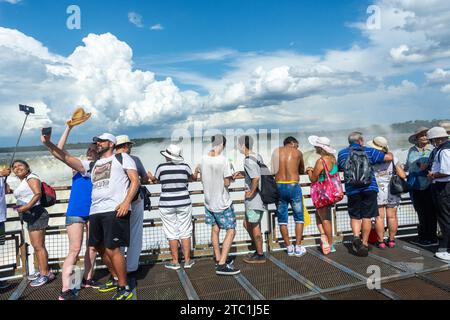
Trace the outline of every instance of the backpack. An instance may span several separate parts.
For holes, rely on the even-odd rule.
[[[358,148],[350,148],[348,157],[345,162],[344,167],[344,178],[346,183],[351,186],[359,188],[362,188],[370,186],[373,178],[373,169],[368,157],[363,147]]]
[[[144,211],[151,211],[151,194],[149,190],[144,186],[141,186],[141,195],[143,196],[144,202]]]
[[[57,198],[55,189],[40,179],[41,183],[41,192],[40,205],[45,208],[50,207],[56,204],[56,202]],[[28,177],[30,176],[27,176],[27,183],[28,181]]]
[[[450,149],[450,141],[447,141],[438,147],[434,149],[430,155],[428,165],[429,163],[429,168],[431,169],[435,159],[436,159],[437,156],[438,162],[440,162],[440,153],[443,149],[444,150]]]
[[[123,157],[121,153],[117,154],[115,154],[115,157],[118,162],[123,166]],[[94,161],[89,164],[89,169],[88,173],[91,173],[94,167],[95,167],[96,161]],[[141,192],[141,186],[136,193],[136,194],[132,200],[132,202],[136,201],[138,198]],[[130,186],[131,182],[129,179],[129,184]],[[124,169],[125,173],[126,175],[126,171]],[[127,177],[128,179],[128,174]],[[144,200],[145,202],[145,197]]]
[[[275,178],[268,168],[264,163],[253,157],[248,157],[245,159],[250,159],[256,162],[259,166],[261,175],[260,178],[260,184],[259,193],[264,204],[269,205],[267,204],[278,203],[279,197],[279,193]],[[248,172],[245,173],[248,175]]]
[[[56,198],[56,193],[55,189],[46,183],[42,181],[41,184],[41,195],[40,202],[41,206],[45,208],[50,207],[56,204],[57,196]]]

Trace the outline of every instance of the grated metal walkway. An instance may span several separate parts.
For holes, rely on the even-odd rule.
[[[382,250],[372,247],[368,258],[355,257],[347,244],[337,245],[337,252],[324,257],[316,247],[309,248],[303,257],[288,257],[284,251],[272,253],[265,264],[248,265],[244,263],[242,256],[236,256],[234,264],[242,271],[240,275],[231,277],[217,276],[214,271],[214,262],[209,258],[196,260],[196,264],[190,269],[175,271],[165,269],[163,264],[141,266],[140,270],[129,279],[137,300],[262,300],[287,299],[362,300],[415,299],[450,300],[450,265],[433,257],[431,253],[399,239],[397,248]],[[59,274],[54,281],[40,288],[27,287],[20,295],[21,300],[57,300],[61,287],[61,278]],[[79,300],[109,300],[114,293],[102,294],[94,289],[84,289],[79,292]],[[369,269],[375,266],[381,271],[381,287],[371,290],[367,286],[368,278],[372,279],[372,273]],[[19,286],[20,280],[14,280],[8,289],[0,291],[0,300],[7,300]],[[105,270],[98,270],[95,276],[101,281],[106,281],[108,276]]]

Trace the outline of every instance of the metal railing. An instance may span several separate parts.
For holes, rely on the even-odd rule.
[[[16,226],[7,232],[5,247],[0,245],[0,278],[19,276],[26,274],[26,259],[34,254],[32,248],[29,244],[27,230],[22,231],[19,217],[11,211],[15,204],[11,202],[8,206],[8,217],[7,224]],[[58,200],[56,206],[49,208],[50,226],[46,232],[46,246],[49,253],[49,263],[53,269],[59,269],[68,252],[69,246],[65,221],[65,213],[67,206],[70,187],[57,187]],[[152,205],[151,210],[145,213],[143,231],[143,247],[141,257],[141,263],[146,263],[170,259],[169,245],[162,228],[162,222],[159,216],[158,206]],[[190,184],[190,194],[192,199],[193,215],[192,255],[196,257],[212,255],[212,246],[210,240],[211,227],[205,224],[202,186],[198,181]],[[251,240],[243,226],[244,214],[244,204],[243,195],[244,191],[243,180],[241,179],[234,183],[230,189],[236,213],[237,221],[236,235],[232,247],[232,253],[246,252],[251,249]],[[264,248],[268,251],[278,250],[284,245],[277,227],[275,206],[271,205],[263,218],[261,225],[264,236]],[[409,198],[403,198],[398,212],[399,222],[399,233],[410,235],[415,234],[418,222],[416,214]],[[337,204],[332,211],[334,235],[337,241],[341,241],[345,235],[351,233],[350,219],[347,213],[347,205],[345,199]],[[306,205],[311,217],[311,224],[304,228],[303,245],[314,245],[321,236],[316,226],[315,209],[312,205],[309,193],[310,189],[310,183],[301,183]],[[160,195],[160,185],[148,185],[152,198],[152,204],[156,204]],[[293,217],[290,211],[288,228],[291,238],[295,237]],[[81,265],[86,247],[84,243],[79,258],[79,264]],[[28,267],[33,269],[33,259],[28,259]],[[224,239],[225,233],[221,232],[220,241]],[[99,258],[97,265],[101,263]]]

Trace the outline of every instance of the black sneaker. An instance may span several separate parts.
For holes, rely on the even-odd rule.
[[[117,287],[117,291],[114,295],[112,299],[113,300],[128,300],[132,299],[133,295],[133,292],[129,289],[128,285],[127,287]]]
[[[69,290],[66,291],[61,293],[58,299],[58,300],[62,301],[69,300],[77,300],[77,296],[74,292],[74,291],[69,289]]]
[[[90,288],[99,289],[101,285],[101,284],[92,279],[89,280],[83,279],[81,284],[81,288]]]
[[[216,268],[216,273],[217,275],[221,275],[230,276],[239,274],[241,271],[238,269],[234,268],[234,266],[226,264],[222,265],[218,265]]]
[[[360,238],[358,237],[354,237],[352,244],[352,248],[355,253],[357,253],[360,249],[362,245],[362,242]]]
[[[102,285],[98,288],[99,292],[104,293],[105,293],[116,290],[118,285],[118,280],[116,280],[112,278],[106,283]]]
[[[226,262],[225,261],[226,265],[233,266],[234,264],[234,259],[230,257],[227,257]],[[218,261],[215,261],[215,265],[216,267],[219,266]]]
[[[356,253],[357,256],[362,257],[367,257],[369,252],[369,247],[364,245],[361,245],[359,249]]]
[[[1,280],[0,283],[0,290],[4,290],[10,287],[10,284],[6,281]]]
[[[251,264],[262,264],[266,262],[266,258],[264,254],[260,255],[255,252],[251,256],[247,256],[242,260],[246,263]]]

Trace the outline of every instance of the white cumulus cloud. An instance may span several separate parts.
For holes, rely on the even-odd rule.
[[[164,30],[164,27],[160,24],[158,24],[160,23],[156,24],[150,27],[151,30],[159,31]]]
[[[0,2],[6,2],[12,4],[17,4],[21,2],[23,0],[0,0]]]
[[[295,51],[253,52],[242,53],[231,49],[219,49],[176,57],[164,57],[175,65],[185,61],[223,62],[227,69],[221,74],[214,77],[173,69],[174,78],[157,79],[154,72],[135,68],[132,47],[111,33],[90,34],[83,39],[83,43],[66,56],[53,53],[41,42],[16,30],[0,27],[0,108],[5,111],[0,117],[5,129],[0,134],[5,137],[21,126],[21,120],[11,116],[19,103],[35,105],[44,119],[34,121],[33,128],[44,123],[62,126],[77,104],[83,106],[94,115],[91,122],[80,135],[88,135],[104,131],[117,131],[138,130],[144,136],[167,133],[171,128],[186,125],[197,119],[220,126],[233,126],[236,122],[266,125],[287,123],[294,125],[302,119],[304,126],[320,128],[326,114],[326,123],[343,124],[349,121],[345,115],[351,113],[356,122],[366,119],[375,123],[382,118],[387,121],[402,116],[417,117],[421,116],[438,117],[440,110],[445,110],[443,99],[450,91],[450,0],[380,0],[375,2],[381,9],[381,30],[367,30],[362,22],[356,23],[366,40],[366,44],[353,44],[346,50],[329,50],[321,55],[306,55]],[[185,81],[205,89],[203,94],[190,90],[182,90],[173,79]],[[143,27],[142,16],[130,11],[129,19],[135,26]],[[425,74],[426,83],[413,82],[407,77],[411,74]],[[400,83],[385,85],[391,77],[402,79]],[[432,115],[423,111],[430,103],[435,107]]]
[[[129,12],[128,15],[129,22],[136,26],[143,29],[144,25],[142,21],[142,15],[139,14],[135,12]]]

